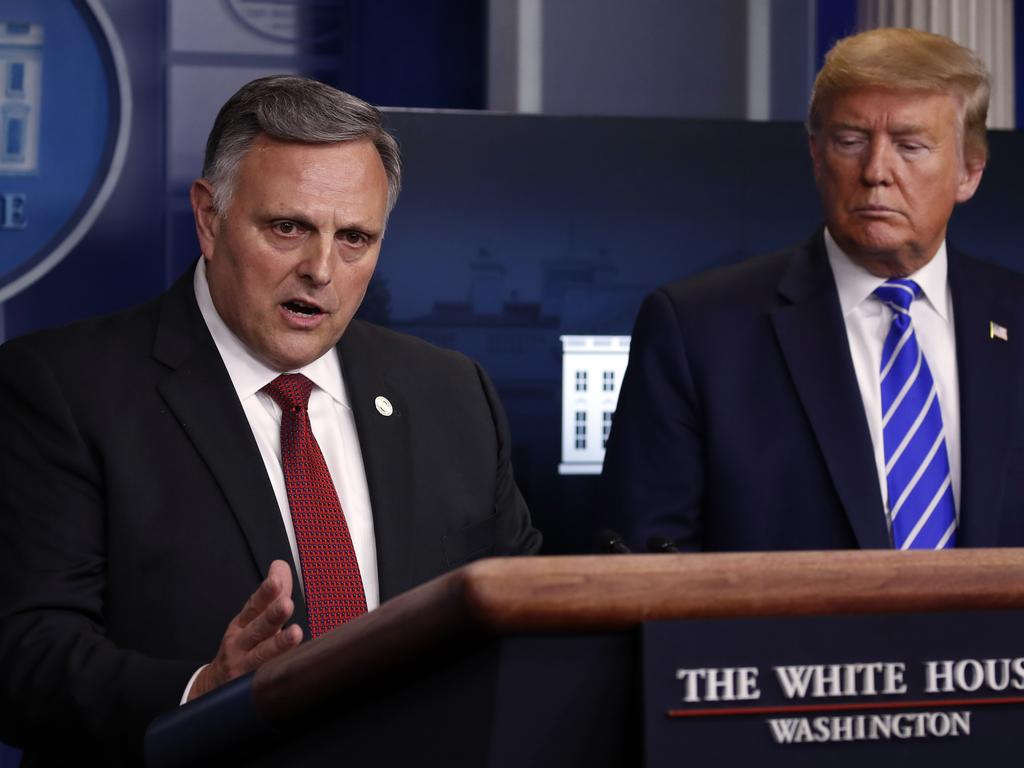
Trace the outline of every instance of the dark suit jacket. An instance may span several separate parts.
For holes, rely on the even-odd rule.
[[[122,758],[139,759],[143,728],[154,715],[176,705],[192,672],[215,655],[223,631],[277,557],[292,562],[280,512],[255,441],[221,360],[196,305],[190,273],[159,300],[125,313],[11,341],[0,351],[0,736],[42,762],[94,755],[97,750],[123,751]],[[541,543],[512,475],[508,428],[498,398],[482,369],[463,356],[360,321],[353,321],[338,346],[364,459],[374,518],[382,601],[468,561],[485,556],[536,552]],[[309,637],[304,600],[296,587],[294,617]],[[376,395],[387,396],[396,411],[385,418],[373,406]]]
[[[604,464],[605,524],[621,532],[629,546],[643,552],[651,536],[669,537],[688,550],[773,550],[890,547],[890,543],[867,422],[856,379],[836,289],[820,231],[802,247],[751,260],[661,288],[648,297],[640,310]],[[948,277],[952,293],[960,393],[962,476],[959,546],[1024,546],[1024,381],[1024,276],[950,251]],[[990,320],[1008,328],[1008,341],[990,338]]]

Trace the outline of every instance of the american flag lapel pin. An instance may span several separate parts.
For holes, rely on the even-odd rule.
[[[1003,341],[1008,341],[1008,332],[1007,328],[993,321],[990,321],[989,326],[989,335],[990,339],[999,339]]]

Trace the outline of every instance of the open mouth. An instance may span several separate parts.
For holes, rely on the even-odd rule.
[[[316,306],[293,300],[289,301],[283,303],[284,308],[293,313],[305,316],[313,316],[322,314],[322,310]]]

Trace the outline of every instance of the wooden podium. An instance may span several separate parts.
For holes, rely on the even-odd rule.
[[[261,667],[258,671],[154,721],[146,738],[147,761],[156,768],[229,762],[250,765],[436,765],[499,768],[507,766],[628,766],[642,763],[640,624],[661,619],[949,612],[1024,608],[1024,550],[993,549],[932,552],[867,551],[547,557],[484,560],[473,563],[391,600],[374,611]]]

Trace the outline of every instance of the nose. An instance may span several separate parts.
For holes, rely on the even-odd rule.
[[[332,238],[311,238],[301,260],[298,265],[299,276],[315,285],[321,286],[329,283],[332,277],[334,256]]]
[[[863,161],[862,176],[865,183],[869,186],[887,186],[893,182],[893,148],[890,143],[880,138],[874,138],[869,145]]]

